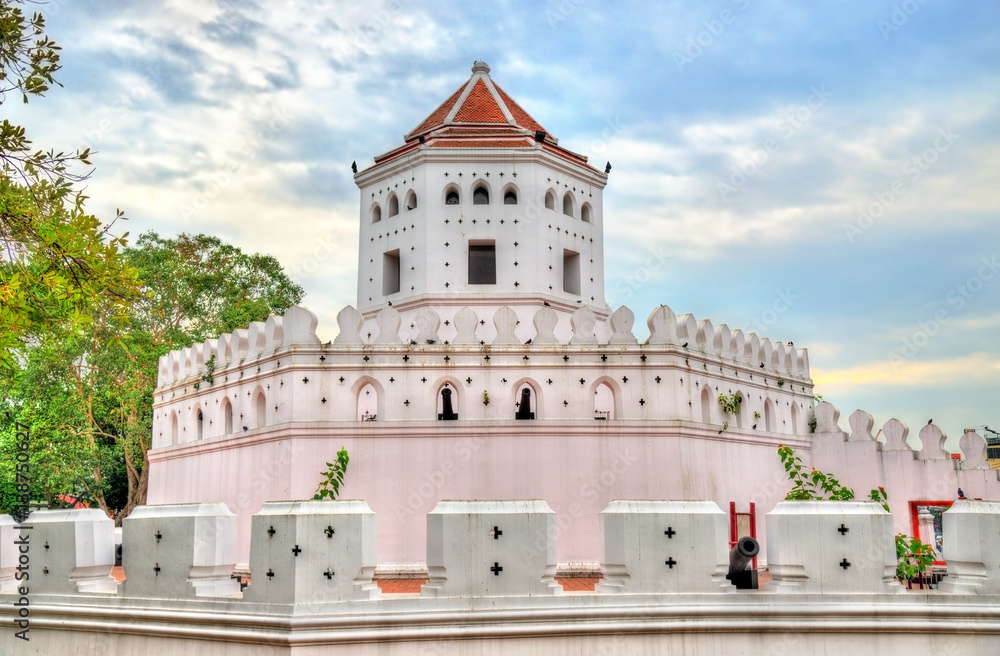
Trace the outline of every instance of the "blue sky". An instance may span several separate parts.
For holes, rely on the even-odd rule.
[[[996,30],[1000,9],[996,2],[931,0],[787,3],[750,0],[678,3],[562,1],[542,2],[317,2],[56,0],[40,7],[63,50],[62,87],[27,106],[5,103],[6,117],[23,125],[40,148],[94,148],[89,208],[103,218],[125,209],[128,231],[213,233],[249,251],[273,253],[308,291],[303,303],[319,315],[321,337],[336,334],[335,313],[355,300],[358,199],[349,168],[399,144],[405,135],[467,78],[474,59],[486,60],[497,82],[567,147],[614,166],[605,196],[606,276],[610,303],[629,305],[641,319],[657,304],[808,348],[816,390],[848,416],[857,407],[873,413],[877,427],[893,416],[909,423],[914,447],[918,429],[931,418],[949,433],[952,451],[963,428],[987,425],[1000,430],[996,399],[1000,391],[1000,43]]]

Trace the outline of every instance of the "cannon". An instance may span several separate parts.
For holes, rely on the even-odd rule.
[[[458,414],[453,411],[451,396],[452,396],[452,390],[446,387],[441,391],[442,403],[442,413],[438,413],[438,420],[458,420]]]
[[[516,420],[532,420],[535,418],[535,414],[530,411],[531,397],[531,391],[527,386],[521,391],[521,395],[516,416]]]
[[[753,537],[742,537],[732,549],[729,554],[729,571],[726,577],[738,589],[758,589],[758,579],[756,570],[747,568],[752,560],[760,551],[759,543]]]

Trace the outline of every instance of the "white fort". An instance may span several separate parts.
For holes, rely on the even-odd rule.
[[[46,511],[31,515],[32,565],[47,572],[32,579],[33,611],[46,629],[25,653],[157,652],[180,648],[185,653],[344,653],[674,653],[995,653],[1000,637],[999,503],[1000,482],[985,460],[985,440],[970,430],[961,437],[961,464],[942,448],[947,435],[936,424],[922,426],[911,447],[906,424],[891,418],[876,432],[872,415],[857,409],[844,432],[834,405],[814,402],[807,350],[659,306],[646,313],[649,338],[639,344],[630,308],[608,308],[603,293],[604,170],[563,146],[491,79],[486,63],[475,62],[470,78],[390,151],[354,177],[360,190],[358,299],[338,314],[339,335],[325,344],[316,336],[317,317],[303,307],[161,357],[155,399],[148,504],[125,520],[123,542],[126,583],[114,595],[111,521],[87,511]],[[859,492],[886,487],[893,513],[872,502],[783,502],[789,483],[775,452],[781,443]],[[894,580],[896,532],[935,541],[942,533],[948,574],[935,591],[906,591]],[[761,590],[737,590],[726,579],[729,546],[749,531],[763,544],[756,565],[774,578]],[[351,458],[341,502],[310,502],[325,466],[343,445]],[[15,594],[16,527],[0,516],[0,591]],[[382,595],[373,581],[389,577],[425,579],[420,595]],[[601,578],[594,592],[565,594],[561,582],[575,575]],[[925,507],[952,503],[938,529]],[[247,591],[228,578],[235,568],[253,576]]]

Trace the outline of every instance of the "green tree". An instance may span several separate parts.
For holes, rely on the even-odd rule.
[[[115,516],[118,522],[146,499],[153,396],[161,354],[281,313],[302,299],[303,289],[290,280],[275,257],[248,253],[211,236],[182,234],[170,240],[151,232],[141,235],[134,246],[125,250],[126,261],[137,271],[142,293],[133,304],[129,322],[124,326],[114,320],[113,302],[98,304],[84,330],[47,337],[43,342],[24,349],[21,375],[0,386],[14,419],[33,427],[32,459],[38,497],[55,506],[63,494],[78,496]],[[1,448],[11,448],[13,425],[0,434]],[[0,481],[5,480],[5,467],[0,464]]]
[[[126,235],[114,236],[110,231],[114,223],[106,224],[84,210],[85,197],[72,187],[90,174],[76,174],[70,166],[75,163],[90,165],[89,150],[70,152],[36,150],[23,128],[4,119],[0,125],[0,375],[17,375],[19,351],[52,331],[78,331],[92,320],[92,307],[101,302],[111,311],[109,317],[118,322],[125,320],[129,300],[136,292],[134,271],[129,268],[122,255]],[[45,22],[40,12],[28,17],[21,9],[22,0],[0,0],[0,106],[15,92],[24,103],[58,85],[53,75],[60,69],[60,47],[44,34]]]

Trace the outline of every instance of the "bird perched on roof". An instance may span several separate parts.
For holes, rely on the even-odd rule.
[[[609,160],[606,164],[605,173],[608,174],[611,172],[612,167],[610,162]]]
[[[351,166],[352,168],[352,172],[356,174],[358,171],[356,161],[353,161]]]
[[[933,419],[932,418],[928,420],[927,425],[931,425],[933,423]]]
[[[549,302],[547,301],[543,301],[543,305],[546,307],[550,307],[551,306]]]

